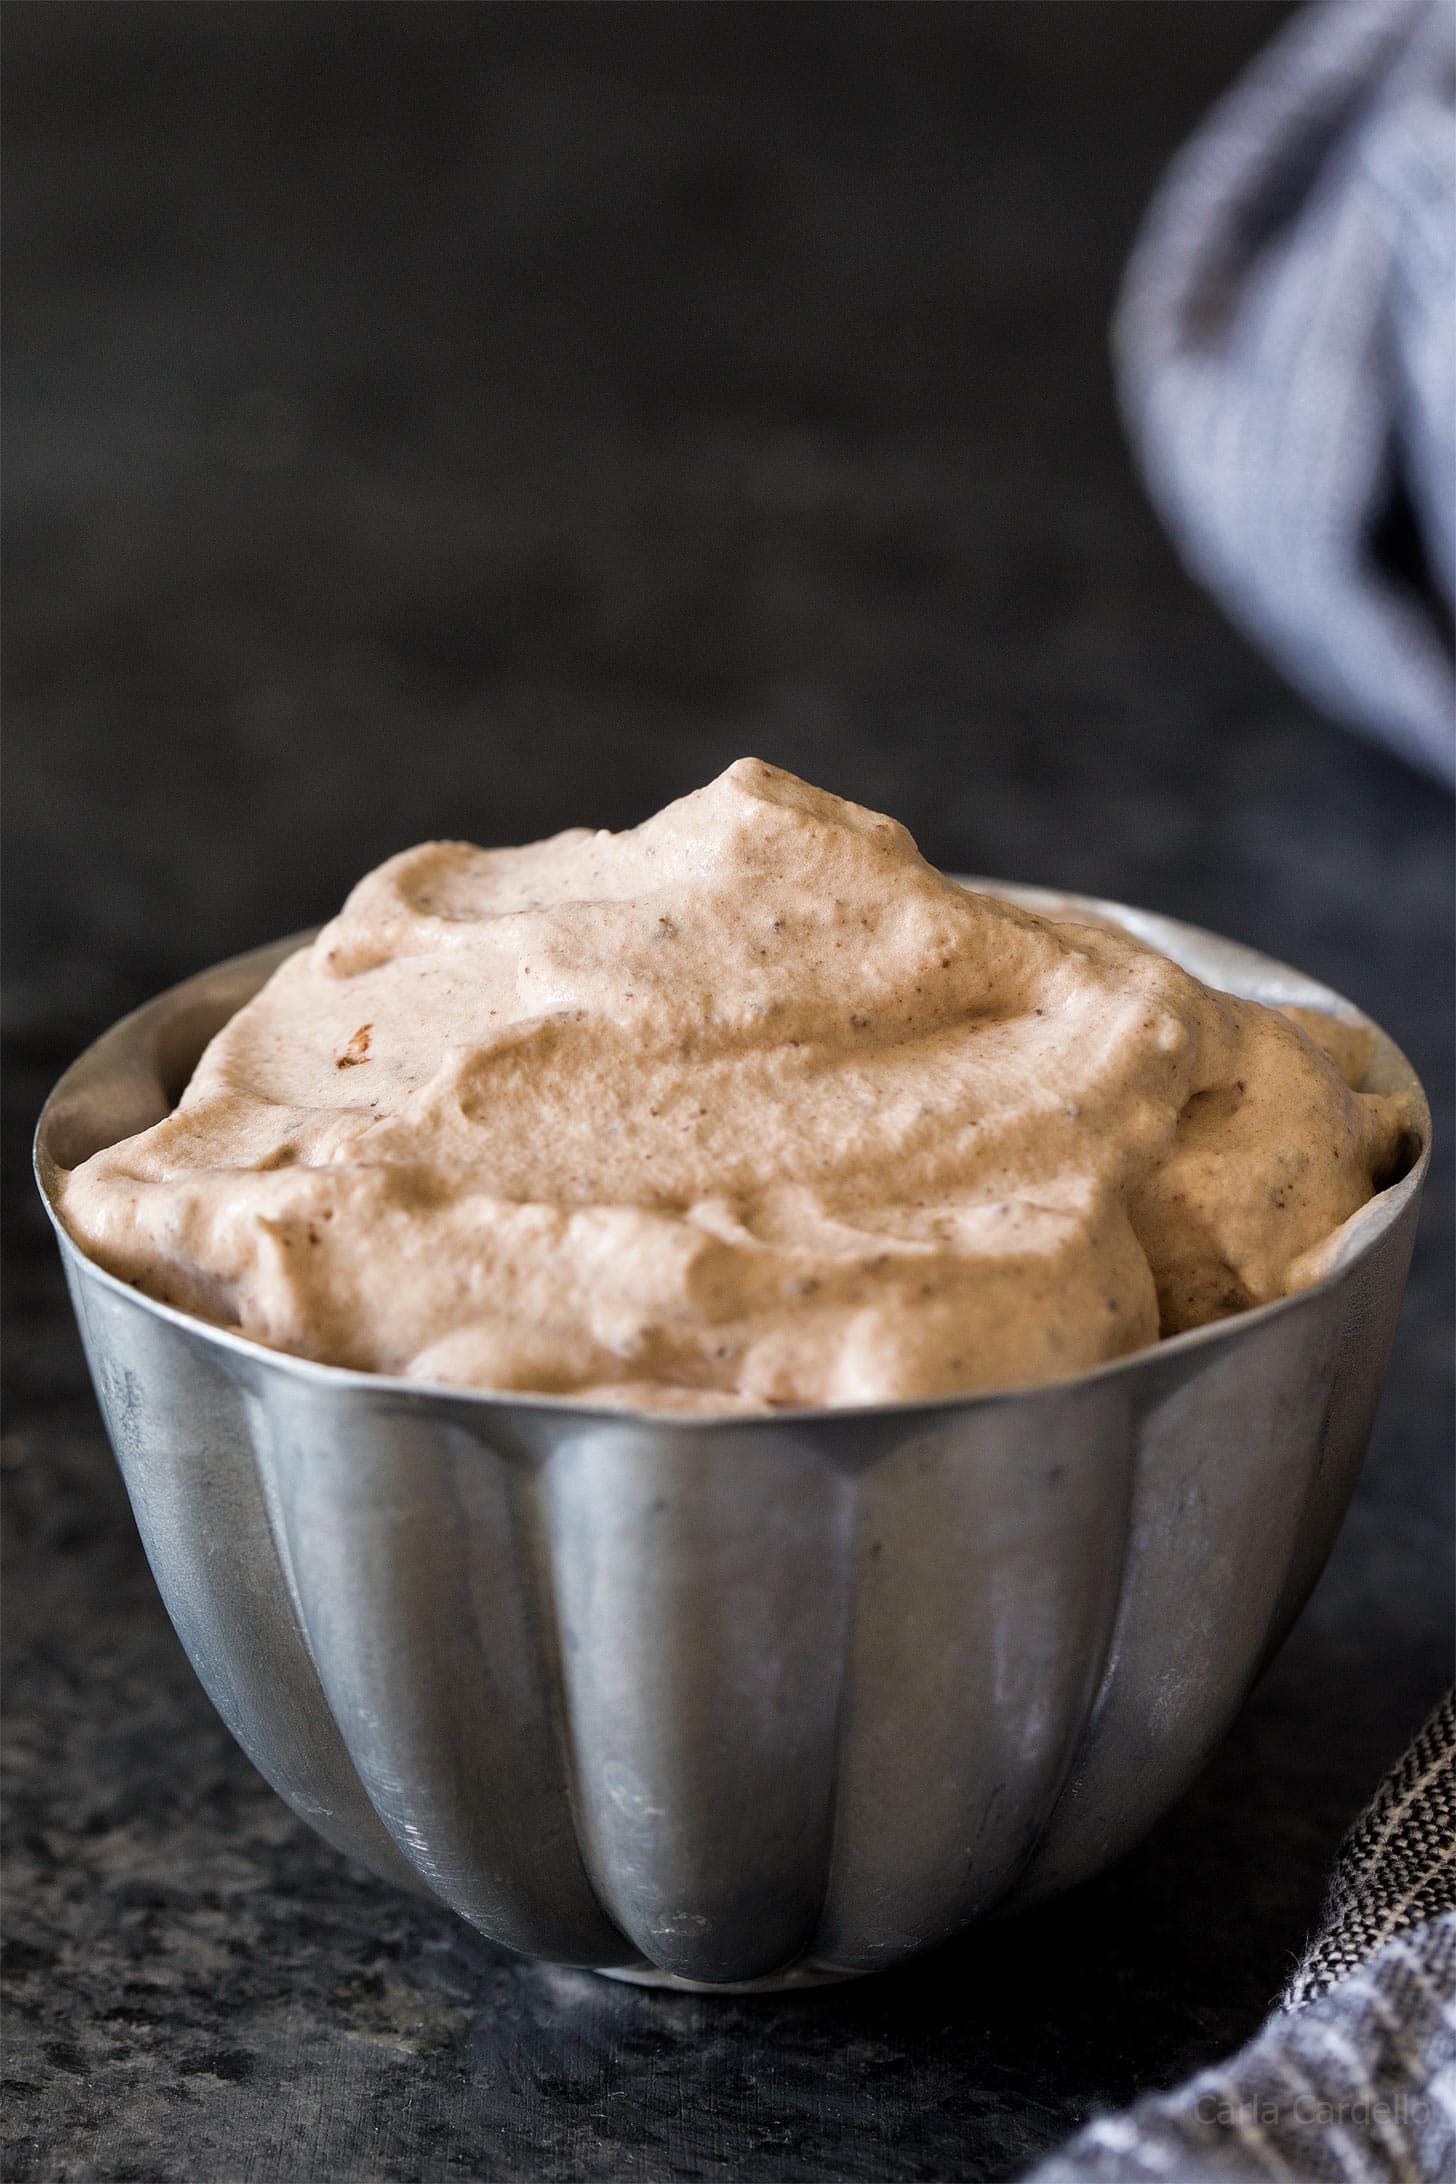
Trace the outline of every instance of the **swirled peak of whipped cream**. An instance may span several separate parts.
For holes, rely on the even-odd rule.
[[[79,1166],[64,1184],[63,1218],[88,1254],[153,1297],[307,1358],[427,1380],[693,1410],[859,1404],[1024,1383],[1065,1375],[1278,1295],[1313,1277],[1319,1246],[1365,1202],[1394,1155],[1403,1119],[1396,1102],[1352,1092],[1306,1032],[1273,1011],[1214,991],[1120,931],[1050,921],[954,884],[929,866],[897,823],[748,758],[630,832],[571,831],[520,849],[435,841],[397,855],[360,882],[339,914],[213,1039],[173,1114]]]

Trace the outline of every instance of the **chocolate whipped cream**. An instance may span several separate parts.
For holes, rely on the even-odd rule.
[[[1396,1157],[1405,1117],[1397,1101],[1351,1091],[1308,1032],[1277,1012],[1216,992],[1121,931],[1050,921],[953,883],[925,864],[902,826],[752,759],[622,835],[576,829],[523,849],[431,842],[396,856],[358,884],[343,909],[212,1041],[174,1113],[74,1170],[61,1197],[66,1225],[89,1255],[151,1296],[300,1356],[412,1378],[695,1410],[869,1403],[1033,1382],[1071,1373],[1300,1287]]]

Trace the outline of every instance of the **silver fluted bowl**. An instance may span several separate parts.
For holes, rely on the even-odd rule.
[[[158,1586],[202,1684],[249,1758],[302,1818],[379,1874],[426,1889],[492,1939],[532,1956],[673,1984],[774,1986],[875,1970],[950,1937],[983,1914],[1067,1888],[1126,1849],[1189,1783],[1302,1604],[1329,1551],[1362,1461],[1393,1337],[1424,1177],[1430,1120],[1410,1065],[1382,1033],[1366,1085],[1414,1092],[1420,1120],[1410,1169],[1356,1218],[1335,1270],[1315,1288],[1081,1375],[1027,1390],[858,1409],[697,1420],[624,1414],[557,1400],[436,1388],[294,1360],[150,1300],[89,1262],[56,1224],[94,1382]],[[169,1111],[209,1036],[257,989],[298,938],[223,964],[161,995],[92,1045],[55,1088],[37,1131],[37,1172],[52,1215],[58,1172]],[[1364,1017],[1298,972],[1198,930],[1116,905],[982,882],[1032,909],[1109,915],[1225,990]]]

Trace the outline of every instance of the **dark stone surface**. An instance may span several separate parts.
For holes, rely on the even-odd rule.
[[[1136,214],[1172,145],[1279,17],[1275,7],[1089,5],[858,8],[10,7],[7,12],[9,1157],[7,2178],[20,2180],[1008,2177],[1101,2104],[1171,2081],[1252,2031],[1310,1927],[1339,1833],[1449,1673],[1450,1187],[1438,1174],[1377,1438],[1349,1525],[1305,1618],[1197,1788],[1134,1855],[1076,1896],[863,1986],[782,2000],[671,1999],[509,1961],[460,1926],[351,1870],[291,1819],[229,1742],[194,1682],[156,1600],[86,1384],[51,1244],[24,1177],[25,1135],[48,1080],[112,1016],[193,967],[323,916],[376,858],[431,832],[513,841],[577,821],[628,824],[749,748],[904,818],[939,862],[1120,895],[1229,931],[1313,970],[1378,1013],[1428,1076],[1450,1139],[1451,808],[1433,787],[1326,726],[1284,690],[1189,587],[1140,499],[1116,431],[1103,328]]]

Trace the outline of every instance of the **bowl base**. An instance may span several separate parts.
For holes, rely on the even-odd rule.
[[[757,1979],[718,1982],[700,1981],[673,1974],[653,1966],[597,1968],[601,1976],[621,1982],[659,1989],[701,1994],[739,1994],[770,1993],[847,1982],[867,1975],[859,1969],[815,1964],[811,1962]]]

